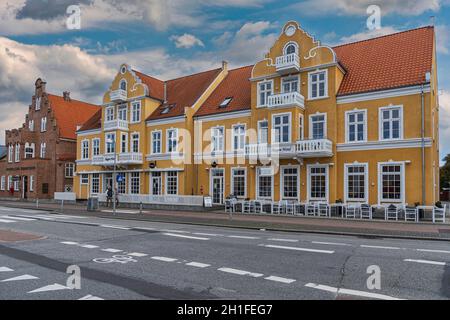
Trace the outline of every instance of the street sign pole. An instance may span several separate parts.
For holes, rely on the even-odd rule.
[[[118,196],[116,193],[116,167],[117,161],[116,163],[117,158],[117,154],[114,145],[114,160],[113,177],[113,211],[113,215],[116,215],[116,200]]]

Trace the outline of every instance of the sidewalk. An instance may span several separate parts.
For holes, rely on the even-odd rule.
[[[64,206],[64,214],[81,215],[102,218],[109,218],[133,220],[201,225],[240,228],[274,230],[278,231],[301,232],[358,236],[365,237],[378,237],[422,239],[427,240],[450,240],[450,224],[412,223],[377,220],[367,221],[355,220],[348,220],[336,218],[324,218],[302,217],[238,214],[233,214],[231,221],[230,216],[222,211],[204,212],[196,212],[149,210],[143,211],[141,215],[137,209],[119,209],[115,216],[110,212],[99,211],[95,212],[86,212],[86,206],[72,204]],[[36,209],[35,204],[29,202],[7,201],[0,201],[1,206],[31,209]],[[53,203],[43,203],[39,205],[39,209],[60,213],[60,205]],[[100,210],[111,211],[111,208],[101,208]]]

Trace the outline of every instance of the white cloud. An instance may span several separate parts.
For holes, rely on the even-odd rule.
[[[440,120],[440,157],[443,158],[448,154],[450,154],[450,139],[446,139],[446,137],[450,137],[450,91],[445,90],[439,97],[440,110],[439,114]]]
[[[172,36],[171,35],[170,40],[174,41],[175,44],[177,48],[191,48],[195,46],[199,46],[204,47],[204,43],[199,39],[193,35],[185,33],[186,34],[184,34],[180,36]]]
[[[428,11],[439,11],[439,10],[443,4],[442,0],[369,0],[360,0],[356,1],[352,0],[307,0],[291,6],[290,10],[295,9],[303,14],[316,16],[333,14],[344,15],[367,15],[366,11],[369,5],[376,5],[380,6],[382,15],[385,14],[397,14],[409,16],[416,16]]]
[[[450,27],[445,25],[440,25],[435,27],[436,37],[436,49],[438,53],[445,54],[449,54],[450,52]]]
[[[369,39],[386,35],[394,33],[401,31],[391,26],[387,26],[379,29],[370,30],[366,30],[362,32],[358,33],[348,36],[341,37],[340,42],[343,43],[347,43],[359,41]]]

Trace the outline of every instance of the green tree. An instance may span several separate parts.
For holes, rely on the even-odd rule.
[[[450,188],[450,154],[449,154],[443,159],[445,162],[445,163],[440,169],[440,187],[441,189],[446,188]]]

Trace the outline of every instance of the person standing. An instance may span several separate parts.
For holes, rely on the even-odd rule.
[[[110,203],[112,206],[113,192],[112,187],[110,186],[108,186],[107,191],[107,207],[109,207]]]

